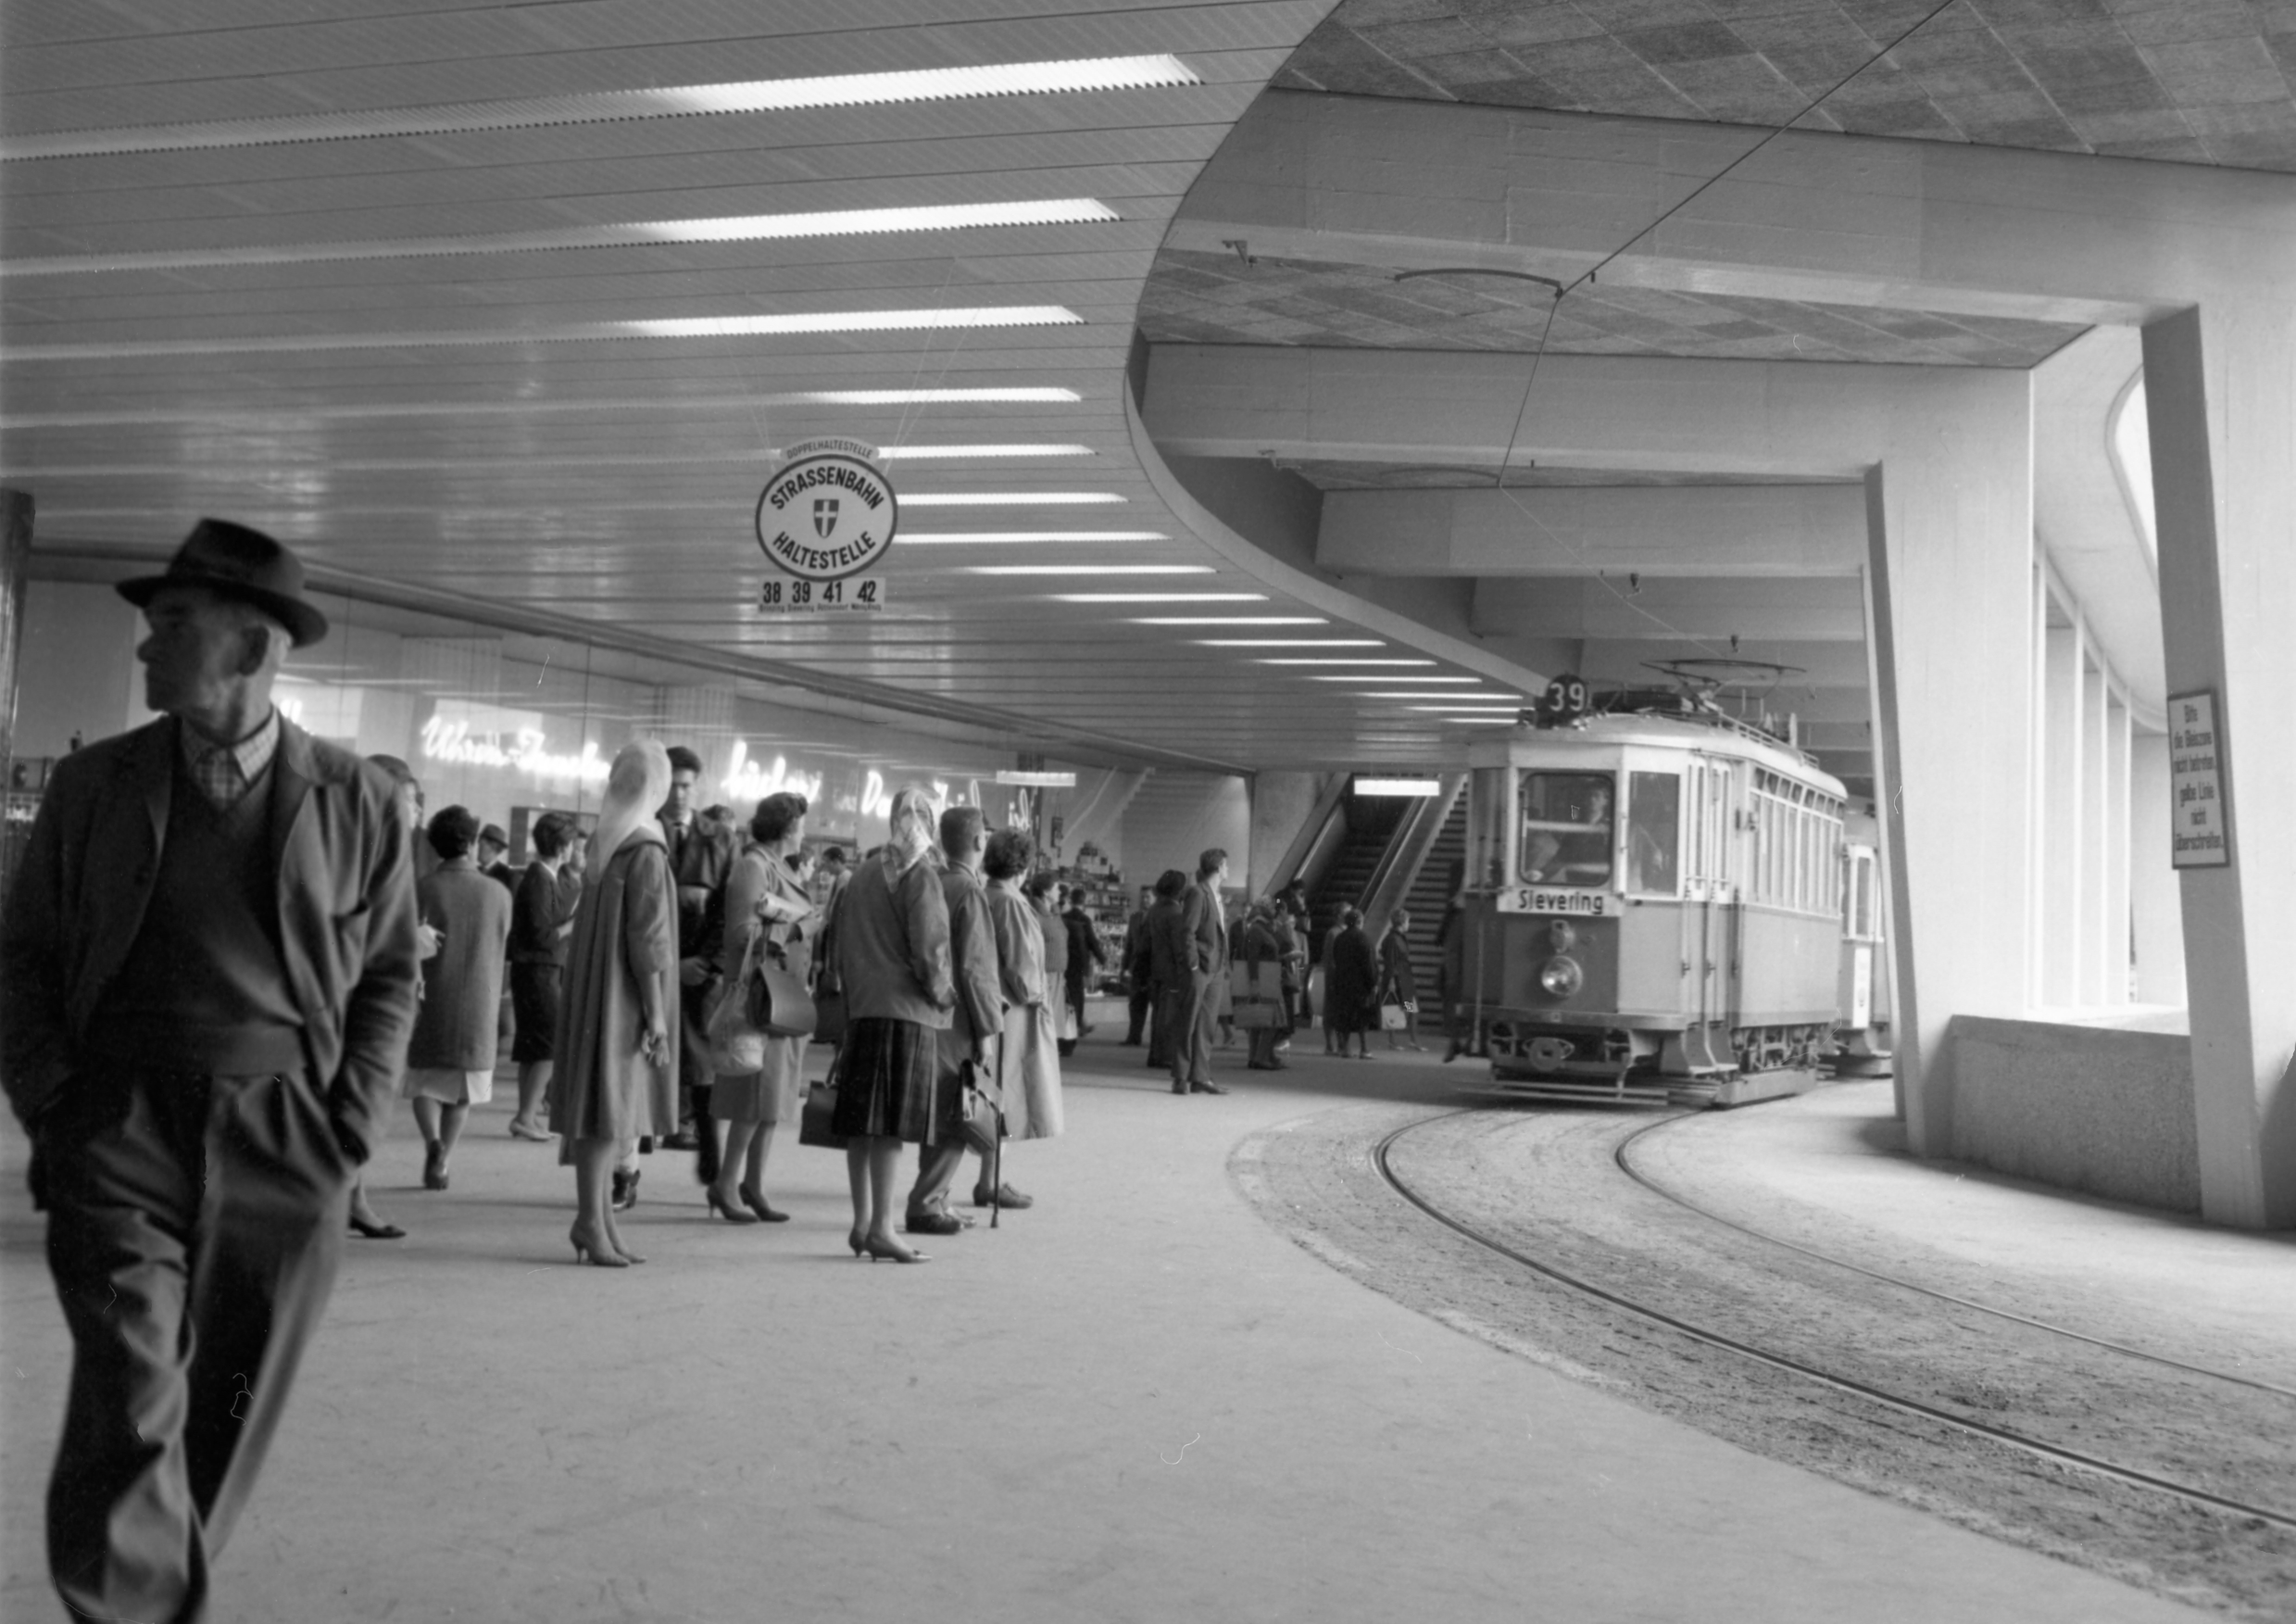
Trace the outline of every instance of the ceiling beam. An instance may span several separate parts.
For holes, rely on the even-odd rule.
[[[2261,293],[2296,258],[2296,200],[2284,177],[2245,170],[1803,131],[1776,135],[1748,127],[1270,91],[1248,110],[1190,194],[1166,244],[1172,247],[1351,263],[1407,271],[1475,266],[1572,283],[1599,267],[1601,283],[2086,323],[2139,321],[2234,287]]]
[[[1622,580],[1496,579],[1478,580],[1474,589],[1472,620],[1477,633],[1512,636],[1567,637],[1640,642],[1694,640],[1720,645],[1726,654],[1731,637],[1862,643],[1864,636],[1863,583],[1855,579],[1762,580],[1672,578],[1644,581],[1637,590]]]
[[[1856,576],[1864,561],[1866,517],[1861,487],[1843,485],[1612,487],[1328,492],[1324,497],[1317,559],[1324,567],[1343,573],[1380,575],[1583,576],[1598,572],[1645,576]]]
[[[1168,344],[1152,346],[1143,414],[1148,432],[1165,455],[1523,466],[1533,463],[1680,473],[1745,473],[1853,480],[1934,422],[2028,397],[2027,373],[1988,369],[1648,357],[1553,356],[1310,347]]]

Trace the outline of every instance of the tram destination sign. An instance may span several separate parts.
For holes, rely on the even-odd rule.
[[[2234,857],[2225,790],[2226,742],[2214,691],[2204,689],[2168,697],[2171,790],[2172,867],[2229,866]]]
[[[1608,911],[1609,896],[1600,891],[1556,889],[1519,885],[1503,888],[1495,898],[1495,911],[1503,913],[1562,914],[1587,917],[1603,917]]]
[[[857,440],[823,437],[793,447],[759,497],[754,521],[758,540],[769,562],[798,583],[833,584],[880,571],[897,534],[898,502],[893,485],[876,463],[876,447]],[[808,594],[809,607],[819,602],[819,594]]]

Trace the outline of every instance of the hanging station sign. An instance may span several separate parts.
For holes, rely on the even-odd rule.
[[[876,463],[877,448],[862,441],[832,437],[794,446],[761,494],[756,512],[755,530],[764,555],[786,579],[763,582],[755,607],[768,612],[880,609],[887,597],[882,570],[897,529],[897,497],[890,482]]]

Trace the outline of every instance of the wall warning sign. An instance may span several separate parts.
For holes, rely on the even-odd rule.
[[[2172,862],[2175,868],[2230,865],[2234,856],[2225,791],[2226,742],[2214,692],[2203,689],[2167,698],[2170,750]]]

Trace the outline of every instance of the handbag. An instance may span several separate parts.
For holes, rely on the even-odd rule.
[[[847,1149],[849,1139],[834,1131],[832,1126],[837,1101],[837,1066],[833,1063],[830,1077],[809,1086],[800,1114],[799,1142],[804,1145],[838,1150]]]
[[[722,983],[712,995],[706,1013],[705,1030],[708,1059],[712,1070],[729,1075],[754,1073],[763,1069],[767,1036],[752,1020],[750,1001],[742,996],[756,966],[760,932],[752,938],[737,975]]]
[[[772,943],[747,978],[747,1004],[749,1024],[762,1033],[775,1037],[809,1037],[818,1022],[815,1002],[799,977],[788,969],[781,945]]]
[[[997,1105],[976,1082],[977,1072],[972,1063],[967,1062],[960,1076],[960,1107],[964,1137],[968,1146],[985,1156],[994,1155],[1004,1134],[1003,1115]]]
[[[1379,1018],[1381,1028],[1387,1031],[1400,1031],[1407,1029],[1409,1014],[1412,1013],[1410,1005],[1402,1003],[1385,1003],[1380,1006]]]

